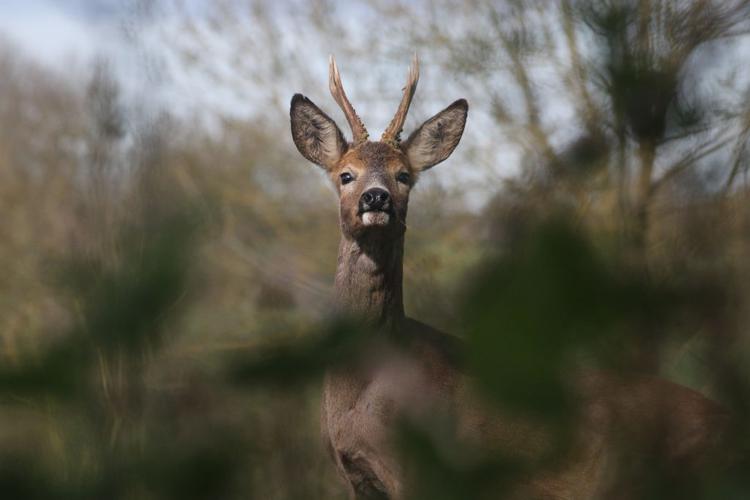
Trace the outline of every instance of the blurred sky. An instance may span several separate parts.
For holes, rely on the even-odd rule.
[[[261,81],[270,68],[260,67],[258,48],[269,50],[269,41],[253,25],[251,19],[238,17],[226,23],[226,38],[222,39],[205,27],[212,22],[204,18],[208,7],[217,7],[211,0],[181,0],[175,3],[146,0],[0,0],[0,36],[7,39],[25,55],[72,78],[88,77],[93,58],[106,58],[126,92],[135,92],[137,98],[166,99],[171,110],[209,107],[236,117],[244,117],[251,111],[249,103],[255,100],[255,108],[259,107],[252,85],[272,86],[278,96],[278,105],[286,106],[291,95],[296,92],[304,92],[324,105],[328,104],[327,86],[328,54],[336,52],[348,92],[371,119],[368,125],[375,129],[384,127],[400,97],[399,93],[412,53],[404,53],[403,60],[394,65],[375,61],[347,58],[345,51],[359,31],[355,29],[348,33],[345,41],[316,36],[315,27],[281,13],[275,20],[283,29],[281,38],[273,40],[272,49],[281,53],[294,53],[315,56],[305,59],[305,75],[291,74],[289,78]],[[364,4],[335,2],[337,15],[345,17],[354,27],[368,24],[368,14]],[[430,73],[434,68],[426,64],[422,66],[421,91],[417,99],[437,93],[428,89],[440,79]],[[267,3],[270,11],[282,9],[294,1]],[[386,80],[393,91],[384,96],[379,86]],[[185,19],[193,23],[194,33],[186,36]],[[436,111],[460,95],[436,103]],[[156,83],[148,70],[160,71]],[[197,59],[191,54],[201,54],[199,62],[188,68]],[[180,5],[182,13],[175,15],[175,5]],[[381,103],[387,112],[379,113]],[[142,92],[144,84],[148,86],[148,92]]]
[[[102,31],[114,28],[117,1],[49,0],[1,0],[0,5],[0,31],[24,52],[42,63],[62,68],[66,61],[74,60],[83,61],[92,57],[97,50]]]
[[[205,12],[212,4],[211,0],[183,0],[174,4],[144,0],[0,0],[0,38],[5,38],[24,55],[71,78],[88,78],[92,60],[96,58],[107,59],[118,80],[123,84],[126,96],[130,95],[139,101],[145,100],[157,101],[174,111],[212,108],[226,115],[243,118],[252,113],[253,83],[246,77],[259,69],[251,67],[260,56],[248,52],[242,45],[253,37],[253,25],[236,19],[246,40],[237,35],[237,25],[230,28],[236,30],[223,41],[201,27]],[[309,66],[324,85],[327,81],[327,56],[335,47],[325,47],[321,52],[320,60]],[[295,45],[308,48],[300,35],[300,29],[285,30],[284,40],[277,40],[277,51],[282,44],[291,51]],[[287,95],[300,91],[299,82],[277,81],[272,82],[287,103]],[[190,68],[180,56],[180,51],[202,54],[202,63]],[[196,36],[185,36],[184,19],[190,19],[198,31]],[[181,5],[182,17],[164,13],[173,11],[158,8],[162,5]],[[158,70],[158,82],[154,77]]]

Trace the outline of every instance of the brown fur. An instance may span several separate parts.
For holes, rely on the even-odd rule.
[[[547,452],[552,445],[550,431],[539,425],[486,407],[473,393],[471,384],[454,361],[460,342],[404,315],[402,292],[405,223],[409,194],[418,174],[449,157],[463,133],[468,105],[461,99],[423,124],[402,146],[397,141],[341,143],[343,136],[331,119],[304,97],[296,95],[291,104],[292,133],[299,151],[308,159],[325,167],[340,196],[341,239],[335,283],[336,303],[342,313],[354,315],[381,333],[372,342],[371,356],[365,361],[332,370],[326,376],[321,413],[321,429],[334,461],[353,498],[402,498],[405,492],[404,475],[392,442],[394,425],[398,418],[420,419],[444,411],[456,417],[458,435],[464,440],[528,458]],[[618,378],[595,373],[572,376],[582,400],[573,453],[561,464],[523,481],[517,492],[518,498],[637,498],[637,484],[619,485],[617,443],[624,439],[647,446],[650,453],[660,453],[682,467],[694,466],[719,442],[727,417],[719,407],[696,392],[665,381],[641,377]],[[386,226],[365,226],[357,205],[363,192],[375,186],[390,192],[392,216]],[[353,118],[355,135],[362,137],[364,127]],[[343,91],[338,76],[334,96],[340,101]],[[397,177],[403,171],[409,174],[409,182],[400,182]],[[345,100],[347,118],[357,115]],[[344,185],[340,177],[345,172],[354,179]]]

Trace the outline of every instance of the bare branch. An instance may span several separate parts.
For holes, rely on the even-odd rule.
[[[652,183],[651,188],[651,195],[659,189],[668,181],[687,169],[695,165],[698,161],[716,152],[724,147],[732,141],[732,136],[721,139],[709,141],[696,148],[671,166],[666,171],[660,178]]]
[[[742,164],[743,152],[747,146],[747,144],[750,139],[750,110],[749,108],[747,115],[746,123],[741,132],[739,133],[733,149],[732,159],[732,168],[726,182],[724,189],[724,193],[728,193],[730,190],[740,170]]]

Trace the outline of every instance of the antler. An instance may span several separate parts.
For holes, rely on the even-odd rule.
[[[329,88],[334,99],[343,111],[352,131],[354,144],[358,144],[367,140],[369,135],[363,123],[359,117],[345,94],[338,69],[333,55],[329,56]]]
[[[400,135],[414,94],[416,89],[419,77],[419,61],[415,52],[413,59],[412,64],[409,70],[408,77],[401,102],[394,117],[381,137],[381,141],[392,145],[398,147],[400,140]]]

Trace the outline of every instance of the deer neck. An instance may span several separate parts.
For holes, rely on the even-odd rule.
[[[404,320],[402,289],[404,236],[402,233],[397,239],[365,238],[351,239],[343,235],[339,246],[338,263],[335,281],[335,299],[339,312],[356,317],[371,326],[393,330]]]

